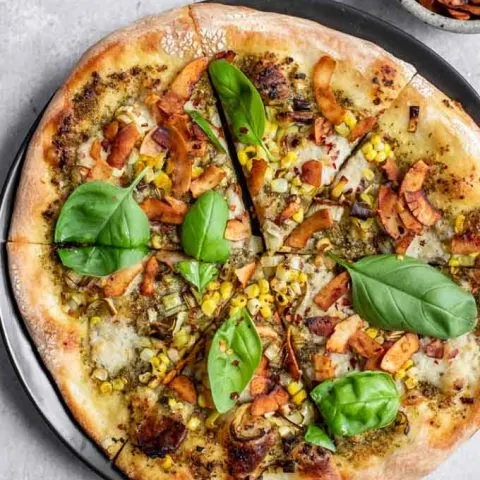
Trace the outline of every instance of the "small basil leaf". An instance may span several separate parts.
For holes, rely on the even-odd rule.
[[[319,409],[328,428],[334,435],[343,436],[352,436],[362,433],[367,430],[380,428],[388,425],[395,419],[400,405],[400,395],[393,379],[390,375],[382,372],[364,371],[366,372],[354,372],[341,377],[325,381],[314,388],[310,394]]]
[[[336,450],[335,444],[325,431],[319,427],[312,424],[308,426],[308,427],[304,437],[305,441],[312,444],[325,448],[333,452],[337,451]]]
[[[126,248],[136,247],[147,244],[150,236],[149,219],[132,197],[132,192],[145,173],[144,170],[128,188],[123,188],[99,181],[94,181],[80,185],[69,197],[62,208],[55,228],[55,243],[65,243],[69,242],[85,244],[93,244]]]
[[[372,325],[387,330],[403,330],[443,339],[453,338],[469,332],[476,326],[477,310],[475,299],[469,292],[455,284],[452,280],[434,268],[418,260],[408,257],[399,258],[395,255],[384,255],[370,256],[352,264],[331,255],[336,261],[347,269],[351,277],[353,292],[352,297],[354,310]]]
[[[194,110],[188,110],[186,111],[191,118],[202,130],[207,136],[215,147],[222,153],[226,153],[225,149],[215,134],[210,125],[201,115],[200,113]]]
[[[92,246],[88,247],[62,248],[58,249],[58,253],[63,265],[74,270],[78,273],[91,276],[105,276],[123,268],[133,265],[141,261],[147,255],[148,251],[146,247],[140,247],[129,249],[101,246]]]
[[[215,264],[207,263],[201,263],[195,260],[184,260],[186,261],[181,261],[176,264],[176,270],[189,282],[196,287],[200,294],[202,295],[207,284],[218,276],[218,270]]]
[[[221,102],[234,134],[238,141],[248,145],[260,145],[271,159],[271,155],[264,143],[262,139],[264,134],[266,119],[264,106],[260,94],[250,80],[245,75],[242,71],[224,59],[220,59],[211,62],[209,66],[209,73],[214,87],[220,98]]]
[[[237,396],[243,391],[250,381],[260,362],[262,351],[261,341],[250,315],[245,310],[241,310],[224,322],[215,334],[208,356],[208,373],[212,396],[217,411],[223,413],[235,406]]]
[[[229,212],[227,203],[223,197],[218,192],[210,191],[201,195],[189,210],[184,220],[182,228],[181,239],[182,246],[186,254],[198,260],[214,263],[224,263],[229,258],[230,252],[230,243],[224,239],[224,235]]]

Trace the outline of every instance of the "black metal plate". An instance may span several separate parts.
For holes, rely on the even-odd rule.
[[[109,461],[96,447],[76,423],[69,413],[37,354],[15,304],[9,279],[5,242],[7,237],[15,194],[25,153],[31,135],[38,122],[38,118],[12,162],[12,166],[5,183],[0,205],[0,291],[5,292],[0,298],[0,325],[5,343],[15,369],[28,395],[46,422],[65,444],[83,461],[103,478],[110,480],[118,480],[126,478],[115,469]],[[480,97],[466,80],[451,66],[425,45],[393,26],[368,14],[346,5],[330,0],[225,0],[221,3],[248,6],[262,10],[278,12],[311,19],[330,27],[376,43],[397,56],[415,65],[419,72],[451,97],[461,102],[470,115],[480,124]]]

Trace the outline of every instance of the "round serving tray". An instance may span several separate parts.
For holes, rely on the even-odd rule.
[[[0,298],[0,325],[5,344],[18,376],[28,395],[43,418],[50,427],[71,450],[78,457],[103,478],[111,480],[125,479],[101,452],[81,429],[70,414],[47,371],[44,367],[31,340],[16,306],[9,279],[6,249],[11,214],[25,153],[31,136],[41,116],[41,114],[30,130],[17,154],[12,161],[12,165],[5,182],[0,202],[0,291],[5,292]],[[225,4],[250,6],[262,10],[288,14],[311,19],[327,26],[376,43],[398,57],[413,64],[421,74],[452,98],[461,102],[467,112],[480,124],[480,98],[473,88],[456,70],[430,49],[420,42],[397,28],[381,20],[354,8],[331,0],[290,0],[223,0]]]

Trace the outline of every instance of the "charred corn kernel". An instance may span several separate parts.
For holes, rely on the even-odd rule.
[[[206,428],[211,429],[217,428],[216,427],[216,423],[219,418],[221,415],[219,412],[215,411],[206,419],[205,424]]]
[[[157,234],[153,234],[152,237],[151,244],[152,242],[152,247],[156,249],[161,249],[162,245],[161,241],[161,237]]]
[[[457,216],[455,222],[455,232],[458,233],[462,233],[464,229],[465,220],[465,216],[462,214],[461,214]]]
[[[304,402],[307,397],[307,395],[306,391],[302,389],[292,397],[292,402],[297,405],[299,405]]]
[[[406,374],[405,370],[401,369],[397,371],[394,376],[395,380],[402,380],[406,375]]]
[[[210,282],[209,283],[207,286],[207,291],[214,291],[219,290],[221,285],[219,281],[214,280]]]
[[[268,294],[270,290],[269,282],[265,279],[261,279],[258,281],[259,291],[260,295]]]
[[[301,178],[299,176],[295,176],[291,181],[291,183],[293,186],[300,187],[302,184]]]
[[[405,380],[405,384],[406,388],[410,390],[414,388],[418,385],[418,381],[417,378],[413,377],[410,377]]]
[[[274,299],[273,295],[266,293],[268,294],[262,294],[259,296],[259,300],[262,305],[268,304],[273,302],[274,300]]]
[[[148,348],[146,348],[142,350],[140,354],[140,359],[145,362],[147,362],[154,356],[154,352],[150,349]]]
[[[379,144],[383,142],[382,138],[381,136],[377,134],[372,137],[371,140],[372,145],[376,147]]]
[[[253,316],[257,314],[261,306],[260,302],[257,298],[253,298],[247,301],[247,308],[250,314]]]
[[[387,158],[387,156],[384,151],[380,151],[375,158],[375,162],[380,163],[384,162]]]
[[[459,267],[460,265],[460,261],[456,258],[453,257],[449,259],[448,265],[452,267]]]
[[[332,246],[331,241],[327,238],[321,238],[323,239],[319,239],[316,244],[316,249],[325,251],[332,248]]]
[[[372,150],[372,151],[366,154],[365,153],[365,158],[369,161],[374,161],[376,159],[378,152],[374,150]]]
[[[347,137],[350,133],[350,129],[346,124],[342,122],[334,127],[336,133],[342,136]]]
[[[283,168],[289,168],[293,166],[296,162],[298,159],[298,155],[294,152],[288,152],[281,160],[280,164],[282,169]]]
[[[112,380],[112,386],[114,390],[119,391],[123,390],[125,386],[125,385],[124,381],[120,378],[119,378]]]
[[[112,383],[107,381],[100,383],[100,389],[101,393],[105,394],[109,394],[112,393],[113,389]]]
[[[223,300],[227,300],[232,294],[233,290],[233,286],[232,282],[226,281],[220,285],[220,293]]]
[[[362,150],[363,154],[366,155],[374,151],[374,147],[373,147],[372,143],[368,142],[363,146],[361,150]]]
[[[197,430],[201,423],[201,420],[197,417],[192,417],[188,420],[187,424],[187,428],[192,431],[193,431]]]
[[[206,399],[203,393],[201,393],[200,395],[199,393],[198,399],[197,399],[199,407],[204,408],[206,407],[207,403],[206,404]]]
[[[293,381],[287,386],[287,390],[290,395],[293,396],[297,394],[302,388],[302,386],[297,382]]]
[[[167,370],[168,366],[168,365],[164,363],[160,363],[160,364],[155,370],[157,374],[165,374]]]
[[[340,197],[342,194],[348,182],[348,180],[344,177],[343,176],[332,190],[331,193],[331,197],[336,199]]]
[[[403,364],[401,368],[404,370],[408,370],[409,368],[413,367],[414,363],[413,360],[410,359]]]
[[[93,326],[97,324],[101,321],[101,318],[98,316],[92,316],[90,319],[90,326]]]
[[[242,308],[246,306],[248,300],[246,295],[244,294],[239,294],[235,296],[231,301],[232,306]]]
[[[347,111],[344,118],[344,123],[351,129],[353,129],[357,123],[357,120],[355,116],[351,111]]]
[[[362,174],[367,180],[371,181],[374,179],[375,175],[373,171],[374,170],[368,169],[364,169],[362,173]]]
[[[284,294],[282,293],[278,293],[276,296],[276,300],[278,304],[282,306],[286,306],[289,302],[289,301],[288,297]]]
[[[299,272],[298,281],[301,283],[306,283],[308,279],[308,278],[307,274],[303,272]]]
[[[199,177],[204,171],[205,170],[201,167],[196,166],[198,167],[192,167],[192,178],[194,179]]]
[[[258,285],[258,284],[255,283],[250,285],[244,289],[244,293],[246,294],[249,299],[258,297],[260,293],[260,289]]]
[[[152,376],[151,372],[146,372],[144,373],[139,375],[138,378],[140,382],[140,383],[144,384],[148,383]]]
[[[294,214],[293,214],[292,218],[295,222],[299,223],[303,222],[304,218],[304,210],[303,208],[299,208],[299,210]]]
[[[260,312],[263,318],[270,318],[272,315],[272,311],[269,305],[264,305],[260,308]]]
[[[153,368],[158,368],[160,364],[161,363],[159,358],[155,356],[154,356],[149,359],[151,360],[149,360]]]
[[[162,460],[160,464],[161,466],[164,470],[168,470],[172,468],[173,464],[173,461],[171,456],[167,454]]]
[[[168,175],[164,172],[160,172],[155,176],[154,183],[158,188],[160,188],[166,190],[170,190],[172,186],[172,181]]]
[[[372,196],[367,193],[361,193],[360,195],[360,199],[365,203],[370,206],[373,206],[374,202],[374,200],[373,196]]]
[[[392,149],[390,145],[391,144],[385,143],[384,150],[383,148],[384,153],[388,156],[387,157],[391,155],[392,153]]]
[[[204,314],[208,316],[212,316],[215,312],[217,307],[217,303],[212,299],[208,299],[204,301],[203,301],[201,305],[201,309]]]
[[[368,328],[366,331],[366,333],[369,337],[373,339],[377,337],[378,333],[378,329],[374,328]]]

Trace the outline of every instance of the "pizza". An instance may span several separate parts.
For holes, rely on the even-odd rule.
[[[20,311],[47,370],[77,422],[116,467],[132,479],[321,479],[330,480],[417,479],[433,470],[479,427],[480,335],[477,324],[480,283],[479,176],[480,130],[460,106],[415,72],[415,68],[372,44],[299,18],[216,4],[194,4],[142,20],[103,39],[86,53],[51,101],[29,145],[17,194],[7,245],[11,283]]]

